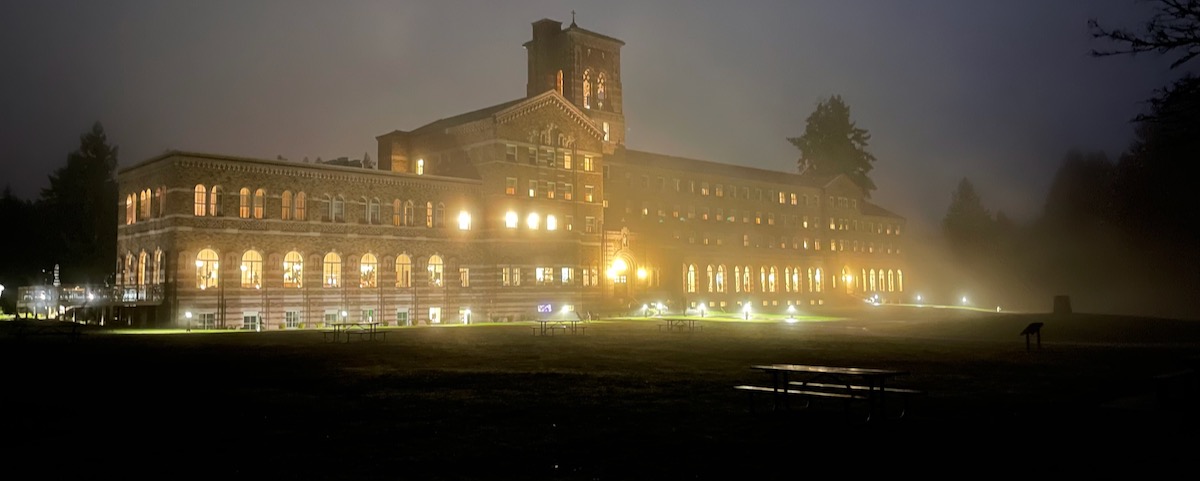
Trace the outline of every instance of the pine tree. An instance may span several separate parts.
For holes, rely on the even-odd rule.
[[[844,174],[862,188],[867,197],[876,187],[868,175],[875,160],[874,156],[866,150],[870,135],[867,130],[858,127],[850,119],[850,109],[837,94],[824,101],[820,102],[813,113],[808,117],[805,132],[801,136],[786,139],[802,152],[797,164],[801,173],[812,173],[820,175],[833,175]]]
[[[64,282],[99,283],[104,281],[112,274],[116,258],[118,196],[115,176],[118,148],[109,144],[101,124],[96,121],[91,130],[81,136],[79,149],[68,155],[67,165],[57,170],[49,176],[49,187],[42,190],[39,202],[46,215],[43,221],[48,232],[52,233],[47,241],[54,263],[61,264]]]

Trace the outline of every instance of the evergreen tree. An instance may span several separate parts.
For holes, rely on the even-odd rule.
[[[984,206],[981,199],[974,186],[968,179],[963,178],[952,195],[951,203],[942,222],[944,235],[951,248],[960,259],[971,259],[988,253],[988,245],[994,233],[994,222],[990,213]]]
[[[87,133],[81,135],[79,149],[68,155],[67,165],[57,170],[49,176],[49,187],[42,190],[40,203],[46,215],[43,220],[44,229],[51,234],[47,241],[51,254],[51,263],[60,264],[63,282],[84,283],[100,283],[108,280],[115,266],[117,225],[118,197],[115,175],[117,164],[117,147],[110,145],[101,124],[97,121]]]
[[[800,150],[801,155],[797,162],[800,173],[812,173],[820,175],[833,175],[844,174],[862,188],[867,198],[876,187],[868,175],[873,166],[874,156],[866,150],[870,135],[867,130],[858,127],[850,120],[850,108],[837,94],[818,104],[814,112],[808,117],[804,135],[786,139]]]

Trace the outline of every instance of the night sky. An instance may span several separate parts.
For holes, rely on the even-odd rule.
[[[799,135],[817,102],[833,93],[843,96],[857,125],[871,131],[876,201],[910,220],[910,231],[934,232],[961,177],[975,182],[987,207],[1027,221],[1039,213],[1051,177],[1067,150],[1075,147],[1118,155],[1132,141],[1131,117],[1146,109],[1145,100],[1184,72],[1168,70],[1169,59],[1152,55],[1094,58],[1089,50],[1111,46],[1088,36],[1087,20],[1094,17],[1107,26],[1138,27],[1151,8],[1134,0],[894,1],[385,1],[108,1],[18,0],[0,3],[0,156],[0,181],[23,198],[34,198],[94,121],[102,122],[125,167],[172,149],[289,160],[375,157],[375,136],[524,96],[527,58],[521,45],[531,37],[531,23],[545,17],[569,23],[574,9],[578,26],[625,40],[622,65],[628,148],[792,172],[799,153],[785,138]]]

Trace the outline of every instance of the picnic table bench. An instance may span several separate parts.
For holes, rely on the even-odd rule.
[[[350,322],[346,323],[335,323],[330,325],[330,329],[321,331],[325,341],[330,342],[337,342],[342,341],[349,343],[352,337],[356,337],[360,340],[382,340],[386,338],[387,331],[382,331],[377,329],[379,323],[375,322]]]
[[[776,364],[756,366],[752,368],[772,374],[772,386],[767,386],[743,384],[733,388],[749,393],[752,412],[756,395],[772,394],[773,410],[790,409],[788,398],[796,397],[802,400],[801,410],[810,407],[814,399],[840,400],[846,413],[851,411],[855,403],[865,403],[867,407],[864,423],[876,416],[894,419],[904,418],[909,410],[909,398],[924,393],[919,390],[886,386],[885,380],[908,373],[902,371],[848,367]],[[888,397],[901,399],[898,412],[890,415],[886,406]],[[799,375],[803,379],[791,380],[789,375]]]

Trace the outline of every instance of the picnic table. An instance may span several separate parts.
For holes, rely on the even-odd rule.
[[[586,330],[586,326],[581,326],[585,321],[581,319],[535,319],[537,324],[534,328],[534,333],[541,336],[552,335],[558,332],[562,332],[572,334],[581,334]]]
[[[698,329],[702,329],[702,326],[697,326],[697,319],[691,318],[664,317],[663,320],[663,324],[659,325],[659,330],[676,331],[680,331],[693,332]]]
[[[811,398],[828,398],[844,401],[848,406],[851,401],[866,401],[868,408],[866,420],[885,417],[887,411],[886,404],[887,394],[904,395],[906,408],[896,417],[902,417],[907,409],[907,396],[920,393],[916,390],[887,387],[887,381],[908,374],[906,371],[870,368],[790,364],[751,365],[753,369],[767,373],[771,376],[771,386],[741,385],[734,388],[751,392],[763,392],[772,394],[773,406],[776,410],[789,408],[789,396],[800,395],[806,399],[805,408]]]
[[[322,331],[324,340],[334,342],[349,342],[355,335],[361,340],[378,340],[385,337],[387,331],[382,331],[378,330],[379,322],[342,322],[328,324],[329,330]]]

